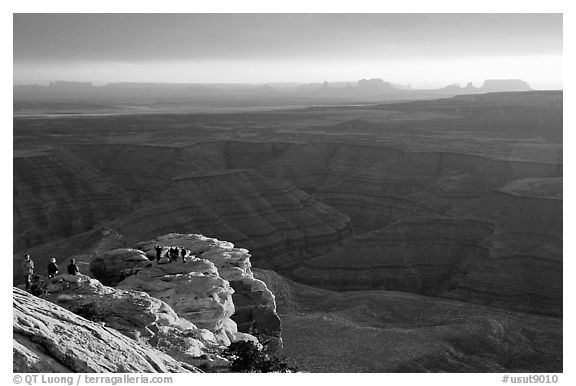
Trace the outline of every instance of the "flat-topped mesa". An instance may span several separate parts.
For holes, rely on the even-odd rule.
[[[212,265],[222,279],[228,282],[233,289],[232,300],[235,311],[230,318],[237,323],[239,332],[256,334],[267,343],[266,348],[274,353],[282,349],[281,332],[281,323],[276,311],[275,297],[262,281],[255,278],[251,270],[250,254],[243,248],[236,248],[232,243],[211,238],[196,234],[185,234],[171,233],[159,237],[155,239],[139,243],[135,246],[146,253],[149,258],[154,258],[155,254],[154,248],[159,245],[165,249],[171,247],[186,248],[192,256],[198,257],[193,262],[201,261]],[[170,270],[188,266],[192,261],[185,263],[173,263],[156,266],[152,269]],[[151,269],[147,268],[131,278],[126,279],[121,285],[137,280],[138,276]]]
[[[526,81],[519,79],[489,79],[484,81],[483,86],[479,90],[483,92],[487,92],[518,91],[531,91],[530,85]]]
[[[197,368],[181,362],[164,353],[130,338],[113,329],[104,327],[101,323],[92,321],[84,318],[46,300],[37,297],[17,288],[13,288],[13,372],[78,372],[82,373],[95,372],[149,373],[156,372],[198,372]]]

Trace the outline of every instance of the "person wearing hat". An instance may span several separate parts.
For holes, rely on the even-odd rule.
[[[34,263],[31,259],[29,254],[24,255],[24,260],[21,265],[23,271],[25,282],[25,287],[28,292],[30,288],[31,279],[34,272]]]

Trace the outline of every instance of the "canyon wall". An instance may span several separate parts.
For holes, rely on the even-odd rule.
[[[105,190],[131,211],[96,210],[104,217],[99,224],[118,232],[128,245],[166,232],[199,233],[226,239],[250,251],[255,264],[310,283],[336,288],[386,288],[429,293],[556,315],[561,315],[562,229],[562,165],[516,159],[494,159],[477,155],[432,151],[407,151],[376,145],[324,142],[320,143],[212,141],[190,145],[170,146],[104,144],[71,146],[61,153],[79,159],[94,178],[106,175]],[[43,190],[29,189],[26,197],[32,201],[41,198]],[[27,170],[24,166],[15,172],[15,181],[19,184]],[[49,179],[65,185],[62,178],[50,174]],[[38,220],[35,226],[39,229],[47,224]],[[37,209],[46,217],[47,207]],[[355,256],[355,250],[363,250],[362,256]],[[360,271],[370,272],[366,278]]]
[[[100,171],[69,152],[61,150],[50,150],[45,152],[15,155],[13,179],[14,211],[13,221],[14,229],[14,251],[22,251],[37,245],[68,237],[91,229],[101,222],[128,210],[130,206],[126,191],[103,176]]]

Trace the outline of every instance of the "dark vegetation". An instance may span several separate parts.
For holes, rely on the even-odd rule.
[[[253,341],[240,341],[232,343],[224,352],[223,355],[232,361],[231,371],[235,372],[254,373],[289,373],[296,372],[296,369],[292,367],[282,360],[278,358],[269,356],[259,347]]]

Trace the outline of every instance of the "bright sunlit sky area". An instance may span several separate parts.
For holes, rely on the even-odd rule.
[[[229,83],[312,82],[355,81],[364,78],[377,78],[418,88],[432,88],[471,81],[478,86],[485,79],[524,79],[537,89],[562,89],[562,14],[14,14],[14,84],[45,84],[54,80],[89,81],[98,84],[112,82]]]

